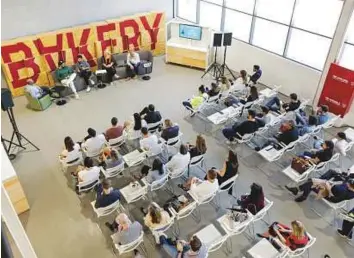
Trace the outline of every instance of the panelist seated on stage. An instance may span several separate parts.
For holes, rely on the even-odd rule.
[[[84,79],[86,86],[87,86],[86,90],[88,93],[91,89],[90,85],[94,86],[93,85],[96,83],[91,79],[92,74],[89,63],[87,62],[81,54],[80,53],[77,57],[78,61],[76,64],[76,71],[78,75]]]
[[[155,111],[155,107],[153,104],[149,104],[149,106],[144,108],[140,113],[140,114],[143,118],[148,124],[156,123],[162,120],[162,119],[161,115],[159,111]]]
[[[233,141],[235,137],[239,139],[244,135],[253,133],[257,131],[259,127],[259,123],[256,121],[255,116],[256,116],[255,111],[251,110],[248,110],[248,116],[246,121],[240,122],[242,123],[237,122],[231,127],[227,127],[222,130],[223,136],[229,140],[227,141]]]
[[[127,74],[129,79],[131,78],[135,78],[138,73],[138,68],[140,64],[140,57],[138,53],[133,50],[135,50],[133,45],[129,45],[129,50],[127,54]]]
[[[106,70],[107,73],[108,83],[112,83],[113,79],[118,79],[119,77],[116,73],[116,69],[117,63],[116,61],[109,50],[106,50],[101,58],[102,64],[102,69]]]
[[[81,147],[85,149],[86,150],[88,155],[94,155],[102,150],[106,143],[106,139],[104,135],[102,134],[97,135],[96,131],[94,129],[90,128],[86,131],[88,132],[88,136],[85,137],[85,141],[82,143]]]
[[[79,99],[79,96],[77,92],[76,88],[74,84],[74,81],[76,77],[76,74],[71,67],[67,66],[66,65],[64,61],[60,60],[58,64],[58,67],[55,73],[56,77],[61,83],[62,85],[66,87],[70,87],[70,88],[74,94],[76,99]]]
[[[166,119],[164,123],[164,127],[162,128],[161,137],[166,141],[170,139],[170,138],[174,138],[178,136],[179,134],[179,126],[175,124],[174,125],[170,119]]]
[[[49,87],[43,86],[39,87],[41,86],[36,85],[32,79],[28,79],[27,81],[27,85],[25,87],[25,91],[29,93],[32,97],[32,98],[39,99],[43,98],[44,96],[49,95],[52,97],[53,93],[51,91]]]

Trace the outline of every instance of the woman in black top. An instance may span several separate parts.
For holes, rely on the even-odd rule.
[[[219,171],[218,170],[217,178],[219,185],[220,185],[228,180],[234,176],[238,173],[238,168],[239,166],[237,154],[230,150],[228,154],[228,158],[224,164],[223,168]],[[223,189],[227,189],[232,183],[229,184],[223,187]],[[232,188],[229,189],[229,194],[232,195]]]
[[[217,84],[213,82],[212,84],[211,82],[211,90],[208,91],[209,98],[210,97],[216,96],[220,94],[220,89]]]
[[[201,135],[198,135],[196,141],[196,145],[188,145],[191,158],[204,154],[205,154],[207,149],[206,144],[205,138]]]
[[[102,68],[106,70],[107,72],[108,79],[108,83],[110,83],[113,81],[113,77],[118,77],[116,74],[116,70],[115,68],[117,64],[115,60],[111,54],[110,51],[106,50],[104,53],[104,55],[102,57]]]
[[[250,94],[247,98],[246,100],[241,100],[239,101],[243,104],[246,104],[248,102],[252,102],[258,99],[259,97],[257,88],[254,86],[253,85],[250,89]]]

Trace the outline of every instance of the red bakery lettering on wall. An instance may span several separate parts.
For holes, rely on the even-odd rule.
[[[45,46],[43,43],[42,39],[39,38],[33,41],[39,53],[43,55],[43,54],[47,54],[61,51],[63,48],[63,33],[61,33],[56,35],[56,44],[51,46]]]
[[[134,48],[138,48],[139,46],[138,40],[140,35],[139,31],[139,27],[138,23],[134,20],[132,19],[128,19],[130,20],[125,20],[119,23],[120,34],[123,40],[122,39],[123,45],[123,50],[127,50],[129,49],[129,45],[134,45]],[[133,35],[134,36],[130,37],[126,34],[126,28],[128,28],[131,27],[134,31]]]
[[[13,62],[12,58],[11,60],[11,55],[15,53],[23,52],[25,56],[25,59],[33,57],[32,51],[30,47],[29,47],[25,44],[22,42],[18,42],[20,43],[15,43],[11,45],[1,47],[1,52],[4,64]]]
[[[150,36],[151,40],[151,48],[153,51],[156,47],[157,37],[159,30],[159,25],[161,21],[162,15],[161,13],[158,13],[155,17],[152,27],[149,24],[147,20],[146,16],[139,17],[144,27],[148,32]]]

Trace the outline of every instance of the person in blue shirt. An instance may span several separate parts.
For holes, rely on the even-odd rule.
[[[318,109],[315,116],[317,119],[317,125],[322,125],[328,122],[329,118],[330,118],[328,113],[329,109],[327,105],[321,105]],[[298,125],[302,125],[305,126],[309,124],[309,118],[311,117],[310,115],[308,119],[306,116],[306,113],[302,110],[300,110],[299,113],[296,113],[296,122]]]
[[[114,203],[119,200],[120,200],[121,193],[120,193],[119,189],[114,189],[111,185],[111,184],[110,180],[104,179],[101,184],[98,185],[97,190],[97,195],[95,204],[95,208],[101,208],[106,207]]]
[[[161,136],[163,139],[167,141],[168,139],[177,137],[179,134],[179,127],[178,125],[174,125],[170,119],[166,119],[165,121],[165,125],[162,131]]]
[[[314,132],[313,131],[316,127],[318,123],[317,121],[317,117],[315,116],[309,116],[309,119],[307,124],[305,125],[297,125],[297,127],[299,131],[299,135],[302,136],[308,133]]]
[[[254,72],[252,76],[250,77],[250,81],[254,83],[255,85],[259,79],[260,78],[262,74],[262,70],[261,70],[259,65],[254,65],[253,68],[253,72]]]

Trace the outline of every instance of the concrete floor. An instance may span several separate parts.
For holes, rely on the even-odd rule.
[[[80,93],[80,100],[72,100],[66,105],[61,107],[54,105],[42,113],[29,110],[25,107],[26,101],[24,97],[16,98],[14,111],[20,131],[41,149],[40,151],[28,151],[20,153],[13,163],[24,189],[31,207],[30,211],[20,216],[22,222],[38,256],[45,258],[114,257],[108,232],[103,228],[104,221],[97,221],[90,205],[91,194],[79,199],[73,191],[68,180],[59,169],[58,155],[62,148],[64,137],[69,135],[78,142],[85,136],[87,127],[93,127],[98,131],[104,131],[110,124],[110,118],[115,115],[122,122],[149,103],[154,103],[163,116],[179,124],[184,135],[184,141],[195,141],[196,134],[205,130],[203,122],[198,118],[184,118],[186,114],[180,103],[194,94],[201,83],[202,71],[171,65],[165,65],[162,58],[156,58],[152,79],[148,81],[133,80],[128,82],[122,81],[101,90]],[[354,249],[335,233],[335,229],[309,209],[313,202],[308,201],[300,204],[294,202],[292,197],[283,189],[275,185],[290,182],[279,173],[280,169],[270,164],[262,166],[269,176],[260,171],[257,167],[262,161],[254,151],[246,148],[240,167],[240,176],[235,188],[235,194],[239,195],[249,191],[249,186],[253,181],[262,184],[267,197],[274,202],[271,212],[271,220],[288,224],[295,219],[301,220],[311,234],[317,238],[315,245],[311,248],[310,257],[317,258],[328,252],[332,258],[347,257],[354,257]],[[190,217],[181,221],[181,237],[186,238],[212,222],[224,213],[224,208],[217,212],[209,205],[201,206],[202,221],[198,224]],[[220,134],[215,137],[207,135],[208,151],[206,157],[207,167],[220,167],[224,162],[228,149],[220,139]],[[239,257],[254,244],[242,235],[233,237],[233,254],[228,256],[221,250],[209,256],[212,257]],[[151,235],[147,234],[145,243],[151,257],[165,257],[154,245]],[[11,132],[8,120],[3,111],[2,116],[2,134],[7,139]],[[142,215],[138,208],[147,204],[143,202],[129,208],[133,217],[142,222]],[[228,196],[222,195],[223,208],[228,207],[232,201]],[[156,202],[163,203],[167,195],[154,196]],[[126,180],[120,180],[114,184],[121,187],[127,184]],[[256,228],[256,232],[266,229],[265,225],[259,224]],[[204,83],[210,83],[205,78]],[[315,204],[321,207],[319,201]],[[285,162],[290,162],[288,157]]]

